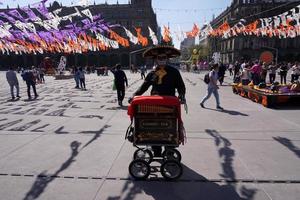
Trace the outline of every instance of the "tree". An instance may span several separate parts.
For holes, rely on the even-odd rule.
[[[196,49],[197,49],[199,55],[198,59],[201,60],[207,60],[207,59],[209,55],[209,47],[204,45],[195,45],[189,48],[189,50],[190,55],[194,54],[193,53],[193,50]]]

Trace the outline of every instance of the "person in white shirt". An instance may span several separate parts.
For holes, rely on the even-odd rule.
[[[298,62],[297,63],[296,61],[294,66],[292,66],[291,71],[292,69],[291,76],[291,81],[293,84],[293,82],[298,80],[299,79],[300,71],[300,66]]]
[[[19,84],[18,79],[16,73],[13,69],[13,67],[9,67],[9,69],[6,73],[6,78],[8,83],[10,87],[11,95],[13,101],[15,99],[14,90],[14,86],[16,89],[16,97],[20,98],[19,93]]]
[[[249,72],[250,65],[247,64],[243,69],[241,75],[241,79],[242,85],[248,85],[250,81],[251,77],[250,70]]]
[[[214,64],[211,71],[210,70],[209,77],[210,81],[209,81],[207,90],[207,94],[202,100],[200,104],[201,107],[204,108],[205,108],[204,104],[206,100],[208,100],[210,98],[211,94],[214,94],[216,101],[216,108],[222,110],[224,109],[220,106],[219,94],[218,91],[219,88],[217,84],[218,78],[218,71],[219,67],[218,64]]]

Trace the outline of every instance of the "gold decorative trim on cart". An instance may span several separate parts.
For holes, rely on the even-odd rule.
[[[138,105],[137,108],[137,112],[140,113],[172,113],[172,115],[175,111],[176,113],[176,107],[161,106],[155,105]]]

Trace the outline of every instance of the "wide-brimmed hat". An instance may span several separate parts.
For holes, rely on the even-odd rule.
[[[146,58],[155,58],[160,55],[164,55],[168,58],[172,58],[180,56],[181,54],[179,50],[171,46],[156,46],[148,49],[143,53],[143,57]]]

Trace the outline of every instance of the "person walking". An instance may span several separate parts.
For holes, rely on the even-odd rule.
[[[23,74],[22,73],[23,79],[26,83],[27,87],[27,91],[28,99],[29,99],[33,98],[31,96],[30,88],[32,87],[35,97],[36,99],[38,96],[38,95],[36,91],[36,84],[35,80],[36,81],[32,70],[28,69],[29,70],[25,70]]]
[[[140,87],[134,92],[132,97],[129,100],[129,104],[135,96],[138,96],[143,94],[147,91],[150,86],[152,86],[150,94],[152,95],[167,96],[176,96],[176,89],[178,93],[180,101],[185,104],[185,96],[186,90],[185,85],[180,73],[177,69],[173,67],[168,64],[168,58],[180,56],[180,51],[172,47],[166,46],[157,46],[148,49],[144,52],[143,57],[146,58],[152,58],[156,66],[152,68],[154,69],[148,73],[144,81]],[[155,157],[161,156],[162,148],[163,147],[154,145],[155,146],[151,146]]]
[[[41,83],[45,83],[44,74],[45,76],[44,68],[39,68],[40,73],[39,73],[40,75],[40,79]]]
[[[10,87],[11,95],[13,101],[15,98],[14,92],[14,88],[16,88],[16,97],[19,98],[20,98],[19,93],[19,84],[18,79],[16,73],[13,69],[13,67],[9,67],[9,69],[6,73],[6,78],[8,83]]]
[[[241,65],[237,60],[234,65],[234,75],[233,80],[240,74],[241,66]]]
[[[140,67],[141,79],[145,79],[146,78],[145,73],[146,75],[146,66],[142,66]]]
[[[219,67],[218,64],[214,64],[212,67],[211,71],[209,73],[209,81],[207,89],[207,93],[205,97],[201,100],[200,105],[203,108],[205,108],[204,104],[210,97],[213,93],[216,100],[216,108],[222,110],[224,109],[220,106],[219,94],[218,91],[219,88],[217,84],[218,78],[218,71]]]
[[[73,69],[75,84],[77,85],[74,87],[78,89],[79,87],[80,77],[80,73],[77,67],[74,67]]]
[[[86,90],[85,77],[85,72],[81,66],[79,69],[78,75],[79,73],[79,77],[80,87],[82,90]]]
[[[120,106],[124,105],[122,103],[124,99],[125,95],[125,83],[127,88],[128,86],[128,81],[125,73],[122,69],[121,71],[121,66],[122,65],[118,64],[110,71],[113,73],[114,77],[114,82],[117,92],[118,105]]]
[[[226,66],[222,63],[221,62],[218,72],[218,77],[220,85],[222,85],[223,84],[226,70]]]

